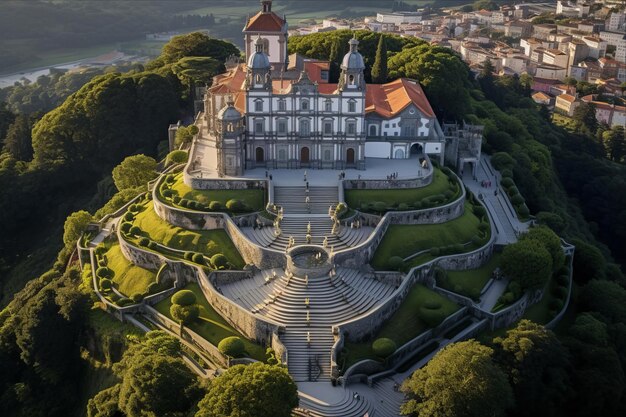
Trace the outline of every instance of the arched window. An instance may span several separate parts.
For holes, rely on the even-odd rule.
[[[330,161],[331,159],[331,150],[327,149],[325,150],[324,151],[324,161]]]
[[[350,74],[348,77],[348,81],[350,85],[354,84],[355,79],[354,75]]]
[[[329,112],[332,111],[332,100],[330,99],[326,99],[325,102],[325,111]]]
[[[263,101],[259,99],[256,99],[254,103],[254,107],[256,112],[260,112],[263,111]]]
[[[373,137],[376,136],[377,136],[377,126],[375,124],[371,124],[370,126],[369,124],[369,136]]]
[[[256,77],[256,84],[262,84],[262,78],[260,74],[257,74]]]
[[[402,149],[397,149],[394,154],[394,158],[397,159],[404,159],[404,150]]]
[[[286,100],[284,99],[279,99],[278,104],[278,110],[281,111],[286,111]]]
[[[227,125],[227,132],[234,132],[234,129],[232,121],[231,123],[230,121]]]
[[[301,102],[301,110],[309,110],[309,101],[305,99],[302,99]]]
[[[300,135],[307,136],[310,134],[310,123],[308,119],[302,119],[300,122]]]
[[[356,112],[356,101],[354,100],[350,100],[348,103],[348,111],[351,112]]]

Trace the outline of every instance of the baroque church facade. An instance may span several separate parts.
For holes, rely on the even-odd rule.
[[[350,39],[348,52],[342,60],[340,78],[337,84],[328,82],[330,62],[310,59],[294,54],[289,56],[287,52],[288,35],[286,18],[272,12],[272,0],[261,0],[262,9],[247,21],[243,31],[246,51],[246,62],[227,65],[227,72],[216,76],[204,99],[204,111],[195,122],[200,130],[198,138],[206,148],[201,164],[222,176],[237,176],[247,169],[260,168],[365,169],[367,158],[403,159],[426,153],[444,162],[446,138],[418,81],[403,78],[386,84],[366,84],[364,77],[365,64],[358,48],[358,39]]]

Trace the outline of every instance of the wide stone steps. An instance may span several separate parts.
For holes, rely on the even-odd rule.
[[[337,204],[338,196],[338,187],[311,187],[307,190],[303,183],[303,187],[274,187],[274,203],[281,206],[284,210],[284,214],[328,214],[329,207],[333,207]],[[309,204],[305,203],[308,196]]]
[[[294,414],[298,416],[317,417],[362,417],[366,415],[373,417],[379,417],[384,415],[375,413],[375,409],[370,401],[362,396],[355,397],[355,393],[348,388],[344,390],[344,395],[337,401],[330,404],[322,402],[308,396],[301,394],[299,408]]]

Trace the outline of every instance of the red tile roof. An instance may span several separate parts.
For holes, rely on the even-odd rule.
[[[281,31],[285,23],[285,21],[275,13],[272,12],[268,13],[264,13],[261,11],[256,14],[256,15],[249,19],[243,31],[255,31],[268,32]]]
[[[373,84],[367,85],[366,96],[366,113],[374,112],[384,117],[392,117],[398,114],[411,104],[413,104],[427,117],[434,117],[435,115],[429,102],[419,83],[405,78],[402,78],[395,81],[383,85]]]

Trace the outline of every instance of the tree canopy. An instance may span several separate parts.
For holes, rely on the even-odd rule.
[[[199,410],[195,417],[290,417],[293,409],[298,405],[297,387],[285,368],[256,362],[250,365],[237,365],[230,368],[222,375],[213,380],[206,395],[198,404]]]
[[[493,350],[473,340],[450,344],[440,351],[422,368],[414,372],[402,385],[401,389],[409,398],[401,407],[402,414],[424,417],[456,417],[460,416],[475,417],[489,416],[496,417],[505,415],[505,410],[513,405],[513,398],[510,385],[505,375],[492,360]]]
[[[112,174],[115,185],[119,191],[131,188],[135,188],[140,186],[144,186],[150,181],[157,177],[157,162],[152,158],[142,154],[127,157],[118,165],[113,169]]]
[[[502,270],[506,276],[520,283],[523,289],[542,288],[548,281],[552,272],[552,259],[549,252],[539,241],[532,239],[525,239],[506,246],[502,252],[501,263]]]

